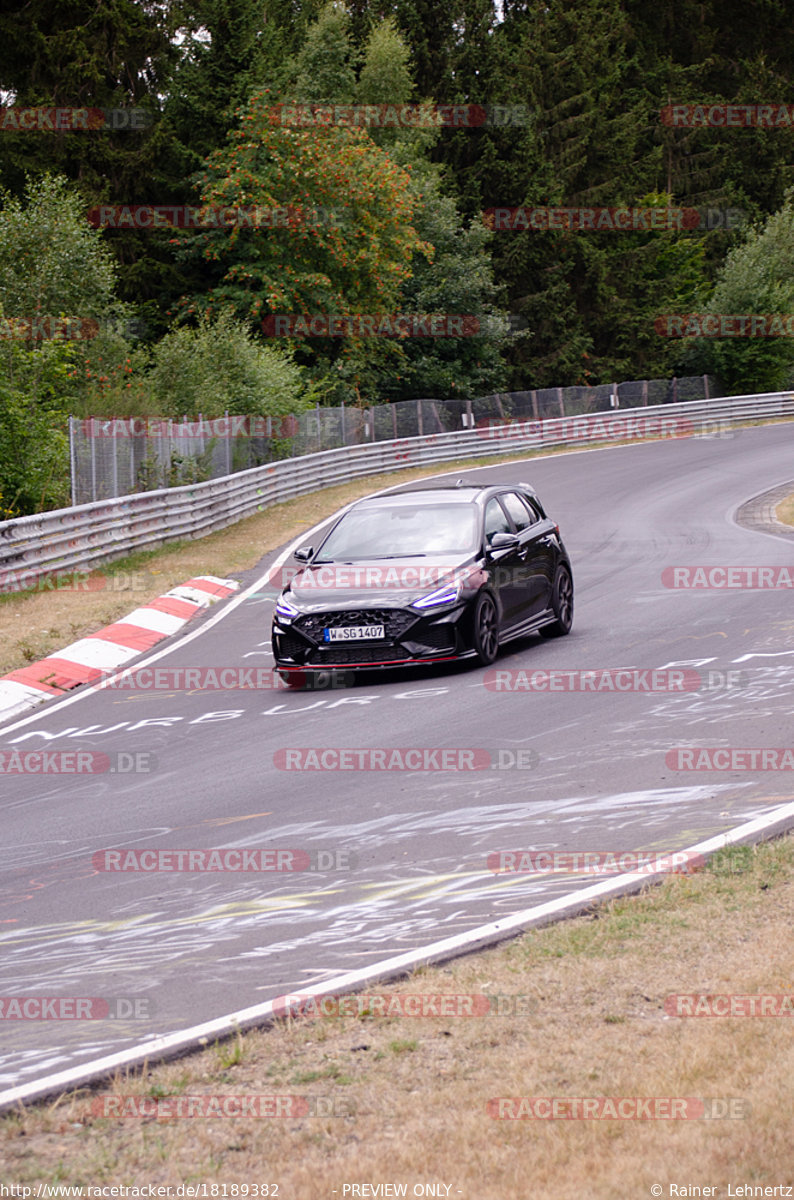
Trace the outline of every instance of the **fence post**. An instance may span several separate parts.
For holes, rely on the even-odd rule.
[[[643,406],[648,406],[648,383],[647,379],[642,381],[642,400]]]
[[[419,436],[423,436],[423,422],[422,403],[421,399],[417,399],[416,403],[417,411],[417,431]]]
[[[566,414],[565,413],[565,408],[564,404],[563,391],[562,387],[558,387],[557,390],[558,399],[560,412],[560,416],[564,418]]]
[[[534,419],[537,420],[539,419],[538,405],[537,398],[537,391],[532,389],[531,395],[531,399]]]
[[[71,499],[73,508],[77,504],[76,495],[77,478],[76,465],[76,454],[75,439],[73,423],[76,419],[70,416],[68,420],[69,434],[70,460],[71,484]]]
[[[93,435],[91,438],[91,458],[92,502],[96,502],[97,498],[96,489],[96,439]],[[92,435],[93,433],[93,424],[92,426]]]
[[[708,374],[703,374],[704,397],[707,401],[710,399]]]

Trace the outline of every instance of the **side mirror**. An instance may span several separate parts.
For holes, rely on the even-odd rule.
[[[508,532],[496,532],[487,547],[487,552],[491,554],[516,548],[520,543],[520,538],[516,534]]]
[[[314,552],[314,548],[310,546],[298,548],[294,551],[293,556],[294,559],[300,562],[308,562],[311,558]]]

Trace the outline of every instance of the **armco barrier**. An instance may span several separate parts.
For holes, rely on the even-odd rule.
[[[0,592],[17,591],[44,576],[63,571],[89,568],[141,549],[155,547],[173,540],[199,538],[276,503],[355,478],[463,458],[484,457],[524,450],[655,437],[714,436],[736,423],[794,416],[794,392],[743,396],[536,421],[530,420],[335,449],[272,463],[203,483],[142,493],[0,522]]]

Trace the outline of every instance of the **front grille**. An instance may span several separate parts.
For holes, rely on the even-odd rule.
[[[359,610],[351,609],[307,614],[295,620],[292,626],[316,642],[323,642],[323,629],[356,626],[383,625],[385,637],[391,640],[397,640],[418,619],[416,615],[404,609],[388,608]]]
[[[317,666],[325,664],[355,664],[405,661],[410,659],[410,653],[402,647],[388,646],[381,642],[367,645],[334,645],[312,651],[307,657],[306,662]]]

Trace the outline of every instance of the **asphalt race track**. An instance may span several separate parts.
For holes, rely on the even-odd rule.
[[[593,882],[593,876],[493,873],[488,856],[503,850],[673,851],[771,811],[792,798],[790,769],[678,770],[667,754],[676,748],[778,748],[790,745],[794,684],[794,607],[791,589],[672,589],[661,578],[669,566],[791,566],[792,542],[736,526],[731,516],[743,500],[794,477],[794,425],[787,423],[711,438],[687,438],[564,455],[465,472],[468,477],[532,482],[561,529],[575,569],[576,609],[573,633],[562,640],[529,639],[504,650],[495,667],[501,671],[578,671],[602,668],[682,668],[700,672],[702,687],[685,692],[492,691],[484,686],[485,669],[462,665],[364,678],[350,689],[327,691],[83,691],[0,729],[0,748],[142,753],[151,770],[81,775],[3,775],[0,864],[0,997],[104,997],[120,1016],[94,1020],[2,1020],[0,1091],[347,972],[489,922]],[[272,593],[255,592],[240,603],[226,602],[158,655],[158,667],[268,667]],[[264,848],[322,851],[316,870],[272,872],[97,872],[91,857],[104,848],[160,849]],[[426,748],[488,751],[492,766],[484,770],[282,770],[273,759],[282,748]],[[246,587],[278,556],[271,554],[243,581]]]

